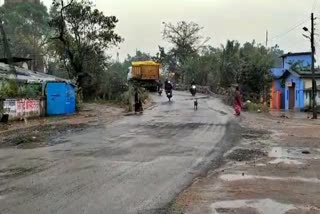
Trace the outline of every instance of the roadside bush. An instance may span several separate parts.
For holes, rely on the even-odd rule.
[[[81,88],[78,88],[77,86],[76,91],[76,111],[80,111],[80,110],[82,107],[83,101],[83,97]]]
[[[245,102],[243,108],[244,111],[253,112],[268,112],[269,110],[267,106],[263,105],[264,104],[249,102],[251,103]]]
[[[34,98],[38,97],[42,95],[42,85],[38,83],[19,83],[14,80],[2,80],[0,85],[0,98],[4,99],[7,98],[18,98],[16,97],[25,98]]]
[[[0,92],[0,97],[3,98],[18,97],[19,93],[19,89],[18,85],[15,80],[3,80],[1,81]]]
[[[41,96],[42,92],[42,85],[40,84],[22,84],[24,85],[20,85],[19,88],[18,97],[35,98]]]

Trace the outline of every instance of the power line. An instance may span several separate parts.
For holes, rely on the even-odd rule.
[[[308,18],[307,18],[293,26],[286,31],[271,38],[270,40],[272,40],[283,37],[284,36],[294,30],[298,27],[302,25],[308,21],[310,19]]]

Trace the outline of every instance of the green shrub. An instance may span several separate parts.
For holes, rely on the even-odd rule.
[[[268,112],[268,110],[269,110],[267,106],[264,105],[259,103],[255,103],[251,102],[252,103],[244,103],[244,110],[251,112]]]
[[[41,96],[42,90],[42,85],[40,84],[23,84],[25,85],[20,85],[19,88],[18,97],[35,98]]]
[[[83,97],[81,88],[76,88],[76,111],[80,111],[80,110],[82,107],[83,101]]]
[[[0,97],[3,98],[9,98],[18,97],[19,93],[19,88],[17,82],[14,80],[2,80],[1,82],[0,93]]]

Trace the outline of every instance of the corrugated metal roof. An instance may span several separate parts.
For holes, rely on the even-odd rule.
[[[306,55],[310,55],[313,53],[309,52],[295,52],[293,53],[289,52],[279,57],[285,58],[283,57],[292,56],[297,56]]]
[[[14,63],[19,62],[25,62],[33,60],[29,58],[16,57],[12,57],[12,60]],[[0,62],[3,63],[4,63],[8,64],[9,60],[8,58],[0,58]]]
[[[292,74],[299,77],[304,78],[310,78],[312,77],[312,73],[310,72],[306,72],[296,71],[289,69],[291,70],[284,70],[286,71],[282,74],[283,75],[277,78],[280,79],[286,78],[291,74]],[[316,71],[318,72],[315,72],[315,78],[320,78],[320,72]]]
[[[19,81],[36,82],[55,81],[61,81],[71,83],[73,82],[70,80],[65,79],[39,72],[32,71],[24,68],[19,67],[15,67],[17,75],[16,77],[10,73],[10,69],[9,65],[2,63],[0,63],[0,77],[8,79],[12,79],[16,78]]]

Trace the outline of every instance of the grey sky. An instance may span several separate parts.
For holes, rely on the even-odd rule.
[[[211,38],[208,44],[218,46],[223,43],[228,39],[234,39],[241,42],[255,40],[261,43],[265,44],[265,31],[269,30],[269,46],[276,44],[286,51],[309,51],[309,41],[302,36],[302,25],[296,28],[288,33],[284,33],[294,26],[304,21],[306,26],[309,27],[310,23],[309,19],[313,6],[316,6],[314,10],[316,16],[320,16],[320,0],[156,0],[93,0],[96,4],[98,9],[103,11],[107,15],[114,15],[118,17],[119,21],[117,29],[119,34],[124,37],[125,42],[120,45],[120,49],[113,51],[113,56],[118,51],[123,59],[128,53],[133,55],[136,49],[154,54],[158,49],[158,44],[167,46],[161,39],[162,22],[175,22],[183,20],[188,21],[193,21],[204,27],[203,35]],[[49,6],[52,0],[44,0],[44,3]],[[318,43],[320,49],[320,38],[315,38]],[[272,40],[272,38],[280,34],[283,35]],[[318,33],[320,31],[320,19],[318,19],[319,27]]]

